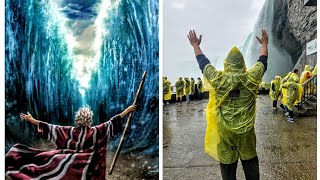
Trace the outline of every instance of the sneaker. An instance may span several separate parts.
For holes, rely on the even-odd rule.
[[[285,116],[289,116],[289,112],[287,112],[286,111]]]
[[[169,102],[167,102],[166,105],[169,105]]]
[[[274,110],[275,110],[279,109],[276,107],[271,108]]]
[[[293,123],[294,121],[294,119],[290,117],[288,117],[287,120],[288,122]]]

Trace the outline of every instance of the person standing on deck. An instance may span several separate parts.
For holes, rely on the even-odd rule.
[[[203,53],[200,47],[202,35],[198,38],[194,30],[187,35],[192,46],[201,71],[205,79],[206,89],[209,89],[209,101],[206,110],[207,128],[205,138],[205,152],[215,159],[220,162],[221,173],[224,180],[231,180],[236,179],[236,171],[239,157],[244,170],[245,176],[247,180],[256,180],[260,178],[259,171],[259,166],[256,148],[256,137],[254,128],[256,112],[256,101],[259,85],[267,68],[268,50],[268,38],[266,30],[262,30],[262,38],[257,38],[261,45],[260,57],[256,63],[251,68],[247,70],[244,59],[239,49],[235,47],[230,50],[224,62],[224,71],[219,71],[214,67]]]
[[[198,77],[197,89],[199,93],[199,98],[197,99],[202,100],[203,96],[203,90],[204,92],[203,88],[204,90],[203,85],[203,83],[200,77]]]
[[[191,84],[189,78],[185,78],[185,89],[186,101],[189,102],[190,100],[190,96],[189,98],[190,92],[191,88],[190,90]]]

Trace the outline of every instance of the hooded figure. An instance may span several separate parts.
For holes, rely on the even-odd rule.
[[[236,179],[236,174],[237,162],[240,157],[244,168],[246,179],[259,179],[259,166],[256,149],[256,137],[254,128],[256,113],[256,100],[258,89],[267,66],[267,61],[268,49],[267,51],[268,38],[266,33],[263,29],[261,39],[257,37],[261,45],[260,57],[257,63],[254,64],[251,69],[247,70],[243,56],[236,46],[230,50],[224,62],[224,70],[222,71],[216,69],[205,56],[200,48],[201,38],[197,38],[194,31],[190,31],[188,37],[191,44],[193,46],[197,61],[204,77],[204,82],[205,89],[209,90],[209,101],[206,110],[206,117],[207,125],[205,139],[205,152],[216,160],[220,162],[220,166],[223,179]]]
[[[191,84],[191,83],[189,79],[190,78],[185,78],[185,94],[188,95],[190,94],[191,88],[190,90]]]
[[[312,71],[313,67],[309,65],[305,65],[304,71],[302,73],[300,77],[300,84],[301,84],[305,83],[308,79],[312,77],[312,75],[313,75],[311,71]],[[307,92],[310,94],[314,86],[313,84],[309,83],[308,82],[307,88]]]
[[[248,72],[242,55],[238,48],[232,48],[224,62],[224,71],[219,71],[215,69],[215,67],[209,64],[205,66],[203,73],[210,93],[210,97],[206,114],[208,123],[205,144],[205,151],[210,155],[220,162],[226,164],[230,164],[236,162],[239,157],[243,160],[248,160],[257,156],[256,151],[256,139],[254,129],[256,110],[256,99],[258,88],[265,70],[264,64],[260,62],[256,63]],[[212,136],[211,132],[218,130],[217,136]],[[217,123],[216,128],[209,123],[213,123]]]
[[[189,97],[191,89],[190,88],[191,86],[189,78],[185,78],[185,93],[187,102],[189,102]]]
[[[281,77],[279,76],[275,76],[275,79],[271,81],[271,87],[269,93],[270,96],[273,101],[273,109],[277,109],[277,102],[279,99],[281,92]]]
[[[167,77],[164,77],[163,80],[163,94],[164,102],[165,100],[166,104],[169,104],[168,100],[169,101],[171,100],[172,92],[171,87],[171,83],[168,79],[167,81]]]
[[[191,95],[194,95],[195,93],[195,81],[192,77],[191,79]]]
[[[312,76],[312,72],[311,72],[313,68],[313,67],[309,65],[305,65],[304,71],[302,73],[300,77],[300,84],[302,84],[306,81]]]
[[[178,102],[178,98],[180,98],[180,101],[182,101],[182,98],[184,94],[184,82],[182,78],[183,77],[179,77],[178,81],[175,83],[176,91],[176,98]]]
[[[293,115],[294,105],[295,105],[302,101],[301,100],[303,89],[302,85],[298,83],[297,83],[291,78],[290,77],[287,83],[282,84],[282,88],[286,90],[286,92],[283,98],[285,100],[283,101],[286,108],[286,115],[288,115],[288,122],[294,122]]]

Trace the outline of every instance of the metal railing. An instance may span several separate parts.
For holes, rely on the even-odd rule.
[[[303,90],[302,98],[300,104],[300,106],[306,102],[313,97],[315,97],[317,93],[316,88],[315,82],[317,79],[317,75],[314,75],[305,82],[302,84]]]

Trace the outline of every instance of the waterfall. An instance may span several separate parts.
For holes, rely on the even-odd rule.
[[[276,75],[282,75],[286,74],[291,71],[294,65],[293,65],[291,57],[285,50],[276,46],[275,43],[274,37],[272,33],[272,29],[274,14],[274,0],[266,0],[266,1],[261,10],[253,31],[247,38],[244,44],[241,48],[244,57],[248,68],[252,66],[256,62],[259,57],[261,44],[260,45],[255,36],[261,37],[261,30],[266,29],[268,33],[269,38],[268,51],[268,68],[262,80],[269,83]]]
[[[50,123],[64,125],[74,125],[74,114],[81,105],[88,104],[94,113],[93,126],[103,122],[122,111],[133,102],[134,96],[139,84],[143,71],[147,71],[147,76],[144,87],[138,102],[138,109],[133,115],[131,130],[124,144],[124,150],[128,152],[137,149],[144,149],[149,152],[158,152],[158,125],[159,121],[158,106],[158,50],[158,2],[150,0],[143,1],[133,0],[98,0],[86,1],[86,9],[79,1],[17,0],[6,0],[5,7],[5,21],[6,25],[5,34],[6,65],[5,70],[6,75],[5,79],[6,87],[5,93],[6,107],[6,151],[14,143],[30,144],[35,138],[33,134],[35,128],[25,122],[19,121],[19,113],[28,111],[36,118]],[[118,139],[112,143],[117,143]]]

